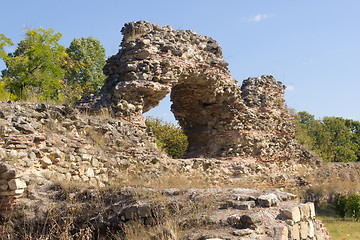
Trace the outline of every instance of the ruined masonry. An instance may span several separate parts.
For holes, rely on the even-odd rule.
[[[176,30],[140,21],[125,24],[122,30],[123,40],[118,54],[109,58],[104,70],[108,77],[99,95],[94,95],[81,99],[76,108],[48,104],[13,102],[0,102],[0,217],[9,216],[17,202],[21,203],[28,222],[46,222],[49,209],[60,204],[68,205],[61,188],[61,184],[86,185],[88,190],[119,184],[127,187],[113,190],[101,211],[89,216],[89,223],[97,232],[119,231],[119,227],[133,224],[134,218],[150,225],[161,222],[165,215],[164,210],[177,212],[171,218],[180,229],[179,238],[167,228],[168,240],[203,239],[315,239],[329,239],[325,228],[315,217],[314,205],[310,203],[300,204],[294,195],[275,190],[262,190],[250,189],[251,183],[274,187],[299,187],[298,170],[302,169],[311,172],[316,166],[302,164],[316,161],[313,154],[303,149],[296,141],[294,127],[284,105],[284,85],[270,76],[245,79],[240,87],[235,79],[231,77],[219,45],[211,38],[198,35],[193,31]],[[142,114],[156,106],[169,93],[171,93],[172,111],[189,139],[190,145],[187,159],[171,159],[158,150],[151,130],[146,127]],[[193,187],[152,189],[154,185],[161,188],[161,180],[168,184],[172,178],[190,184],[199,182],[207,184],[205,189]],[[160,195],[162,202],[139,196],[139,189],[145,196]],[[71,195],[87,201],[82,192]],[[134,188],[139,182],[144,183],[144,189]],[[89,115],[89,109],[98,113]],[[199,210],[189,215],[193,208]]]
[[[228,156],[252,156],[264,161],[285,160],[294,159],[304,161],[311,159],[313,155],[301,147],[295,140],[295,131],[289,115],[284,106],[284,96],[285,87],[281,82],[277,82],[271,75],[245,79],[240,87],[227,68],[228,63],[223,60],[222,50],[218,43],[211,38],[199,35],[189,30],[174,30],[169,26],[163,27],[149,23],[145,21],[126,23],[122,30],[123,38],[119,52],[108,60],[103,72],[108,76],[99,96],[90,97],[82,100],[78,107],[85,109],[91,108],[95,109],[110,108],[116,117],[129,118],[142,118],[142,114],[157,106],[167,94],[171,93],[172,111],[188,138],[189,142],[189,150],[188,157],[207,156],[223,157]]]

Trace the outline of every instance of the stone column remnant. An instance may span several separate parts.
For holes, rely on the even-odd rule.
[[[90,108],[95,110],[103,107],[110,108],[116,117],[131,118],[141,118],[142,114],[157,106],[164,97],[171,92],[171,110],[189,139],[189,157],[202,156],[252,156],[263,160],[308,159],[314,156],[302,148],[295,140],[295,131],[290,116],[284,106],[284,96],[285,86],[268,75],[244,80],[241,87],[231,75],[227,67],[228,63],[224,61],[221,47],[216,41],[209,37],[199,35],[190,30],[174,30],[169,26],[164,27],[144,21],[126,23],[122,29],[123,39],[119,52],[108,60],[103,72],[108,76],[99,95],[85,98],[78,104],[79,108]]]

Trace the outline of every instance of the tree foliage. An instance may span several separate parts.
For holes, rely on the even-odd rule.
[[[294,116],[296,127],[296,135],[299,142],[315,152],[326,161],[341,162],[360,161],[360,122],[348,119],[344,119],[339,117],[325,117],[321,120],[316,120],[313,115],[312,115],[304,111],[298,113]]]
[[[6,65],[6,69],[2,71],[2,75],[7,87],[11,93],[15,95],[17,99],[23,99],[25,100],[31,97],[41,98],[39,100],[58,100],[60,96],[59,92],[62,86],[65,71],[62,66],[67,56],[64,46],[60,45],[59,42],[62,36],[60,33],[55,33],[52,29],[46,30],[42,28],[38,28],[40,29],[28,30],[27,29],[25,39],[21,40],[16,49],[15,52],[8,54],[4,59]]]
[[[106,77],[103,73],[102,70],[106,62],[105,57],[105,50],[98,40],[92,37],[84,38],[84,37],[80,39],[78,38],[73,39],[66,51],[72,64],[72,65],[68,70],[65,77],[67,85],[70,85],[73,91],[77,92],[79,96],[83,95],[87,95],[91,93],[95,93],[99,91],[103,84]]]
[[[186,135],[183,132],[181,128],[177,125],[171,124],[173,123],[166,122],[158,118],[148,117],[146,119],[146,125],[151,128],[155,136],[158,148],[162,149],[167,152],[170,157],[175,158],[180,158],[184,156],[187,150],[188,143]]]
[[[40,101],[45,100],[54,100],[59,103],[73,103],[85,95],[98,92],[104,82],[105,76],[102,71],[105,64],[105,50],[97,39],[92,37],[79,39],[75,38],[67,49],[59,43],[62,36],[61,33],[55,33],[53,29],[49,29],[39,28],[40,29],[27,30],[24,39],[20,41],[15,51],[7,54],[4,47],[13,45],[12,41],[3,34],[0,34],[0,58],[3,59],[6,65],[6,69],[2,71],[2,77],[0,80],[0,88],[1,100],[27,100],[32,99]]]
[[[5,61],[8,57],[5,51],[4,52],[4,47],[8,46],[12,46],[13,44],[13,42],[3,34],[0,34],[0,58],[4,60]]]
[[[333,203],[336,214],[344,220],[347,213],[356,221],[359,221],[360,217],[360,195],[355,193],[348,195],[340,195],[336,196]]]

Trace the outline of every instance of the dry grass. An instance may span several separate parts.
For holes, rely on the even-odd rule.
[[[1,218],[0,229],[0,239],[16,240],[17,239],[61,239],[65,240],[80,239],[84,240],[89,239],[97,239],[136,240],[140,239],[147,240],[160,240],[177,239],[178,232],[178,228],[173,217],[177,215],[166,210],[164,216],[147,222],[142,219],[131,220],[124,222],[120,221],[117,226],[100,224],[94,219],[101,214],[107,216],[111,215],[112,204],[125,199],[131,201],[136,201],[141,199],[145,199],[151,204],[161,205],[165,206],[166,198],[158,191],[148,191],[142,187],[131,188],[131,194],[127,196],[129,190],[118,185],[99,189],[88,189],[83,184],[75,185],[70,182],[63,182],[54,184],[49,188],[49,192],[54,192],[49,198],[54,202],[33,208],[24,207],[26,205],[19,205],[15,214],[6,218]],[[30,216],[35,212],[36,216]]]

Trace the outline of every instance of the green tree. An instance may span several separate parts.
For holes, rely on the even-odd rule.
[[[348,211],[347,206],[348,205],[347,200],[347,196],[343,195],[336,195],[334,201],[334,209],[337,215],[343,219],[344,221],[346,213]]]
[[[6,38],[4,34],[0,34],[0,59],[3,59],[5,62],[8,58],[8,56],[4,49],[7,46],[12,46],[13,44],[11,40],[12,39]],[[13,100],[16,98],[6,89],[6,84],[4,80],[0,78],[0,101],[4,101]]]
[[[12,39],[6,38],[4,34],[0,34],[0,58],[4,60],[5,61],[8,57],[8,56],[4,50],[4,47],[8,46],[12,46],[13,44],[14,43],[10,40]]]
[[[54,29],[45,30],[43,27],[38,29],[28,30],[27,29],[25,39],[21,40],[15,52],[7,55],[4,59],[6,65],[6,69],[2,71],[2,75],[7,87],[11,93],[15,95],[17,99],[21,99],[26,100],[30,98],[35,98],[41,100],[60,100],[61,96],[60,91],[63,81],[65,71],[62,66],[65,63],[67,55],[65,51],[65,47],[58,43],[62,36],[61,33],[54,33]]]
[[[66,50],[67,54],[68,54],[71,61],[71,66],[66,73],[66,84],[71,87],[70,92],[72,92],[75,98],[79,98],[83,95],[87,95],[91,93],[95,93],[98,92],[104,83],[106,76],[104,75],[102,70],[106,62],[105,57],[105,50],[98,40],[92,37],[78,39],[78,38],[73,39],[70,45]]]
[[[352,140],[352,134],[350,130],[346,125],[346,120],[342,118],[338,117],[324,117],[323,122],[324,127],[324,131],[330,133],[331,142],[331,146],[327,150],[330,154],[332,161],[341,162],[356,161],[357,159],[355,152],[356,148],[357,148],[356,144]]]
[[[360,122],[358,121],[353,120],[349,119],[346,119],[345,125],[350,129],[351,135],[351,140],[356,146],[355,152],[357,159],[357,161],[360,161]]]
[[[360,217],[360,195],[354,193],[348,196],[347,195],[346,207],[350,214],[353,218],[355,221],[359,221]]]
[[[304,111],[297,114],[292,118],[295,120],[296,130],[296,135],[299,142],[315,152],[326,161],[346,162],[358,160],[360,155],[360,122],[345,119],[337,117],[325,117],[321,120],[315,120],[314,116]]]
[[[187,150],[188,142],[187,137],[179,126],[171,123],[165,122],[160,119],[151,117],[146,117],[146,125],[151,128],[155,136],[158,148],[162,149],[167,152],[170,157],[175,158],[180,158],[184,156]]]

